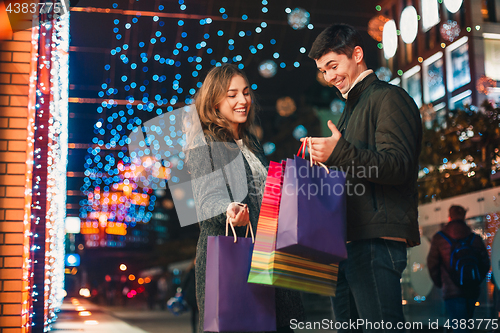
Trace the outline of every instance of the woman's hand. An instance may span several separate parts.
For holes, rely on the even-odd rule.
[[[233,226],[245,226],[250,222],[249,220],[249,216],[248,205],[234,202],[228,206],[227,211],[227,215],[232,223]]]

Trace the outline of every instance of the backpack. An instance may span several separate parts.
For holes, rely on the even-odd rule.
[[[454,283],[459,287],[466,288],[471,288],[478,287],[484,278],[480,276],[480,272],[479,267],[482,259],[479,251],[472,245],[477,234],[473,233],[462,239],[454,239],[447,236],[442,231],[438,232],[450,245],[450,267],[448,271],[449,275]]]

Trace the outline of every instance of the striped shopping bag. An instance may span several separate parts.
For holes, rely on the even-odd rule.
[[[270,162],[257,229],[248,282],[269,285],[335,297],[338,269],[338,264],[321,264],[299,256],[276,251],[276,238],[278,226],[279,207],[285,166],[285,161],[280,163]]]

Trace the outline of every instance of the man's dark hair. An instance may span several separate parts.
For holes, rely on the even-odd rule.
[[[449,214],[450,220],[463,220],[465,219],[466,211],[462,206],[456,205],[454,205],[449,208]]]
[[[345,54],[348,58],[352,57],[355,47],[359,46],[363,49],[363,42],[360,33],[351,26],[346,24],[334,24],[321,32],[316,38],[308,55],[311,59],[317,60],[327,53],[332,51],[338,54]]]

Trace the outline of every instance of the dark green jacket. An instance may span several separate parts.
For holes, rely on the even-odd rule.
[[[418,224],[418,195],[417,191],[418,159],[421,150],[422,130],[420,113],[412,98],[402,88],[380,81],[373,72],[349,91],[344,111],[336,127],[343,133],[327,162],[328,166],[334,166],[346,172],[347,210],[347,241],[384,237],[395,237],[407,239],[408,244],[412,246],[420,243]]]

